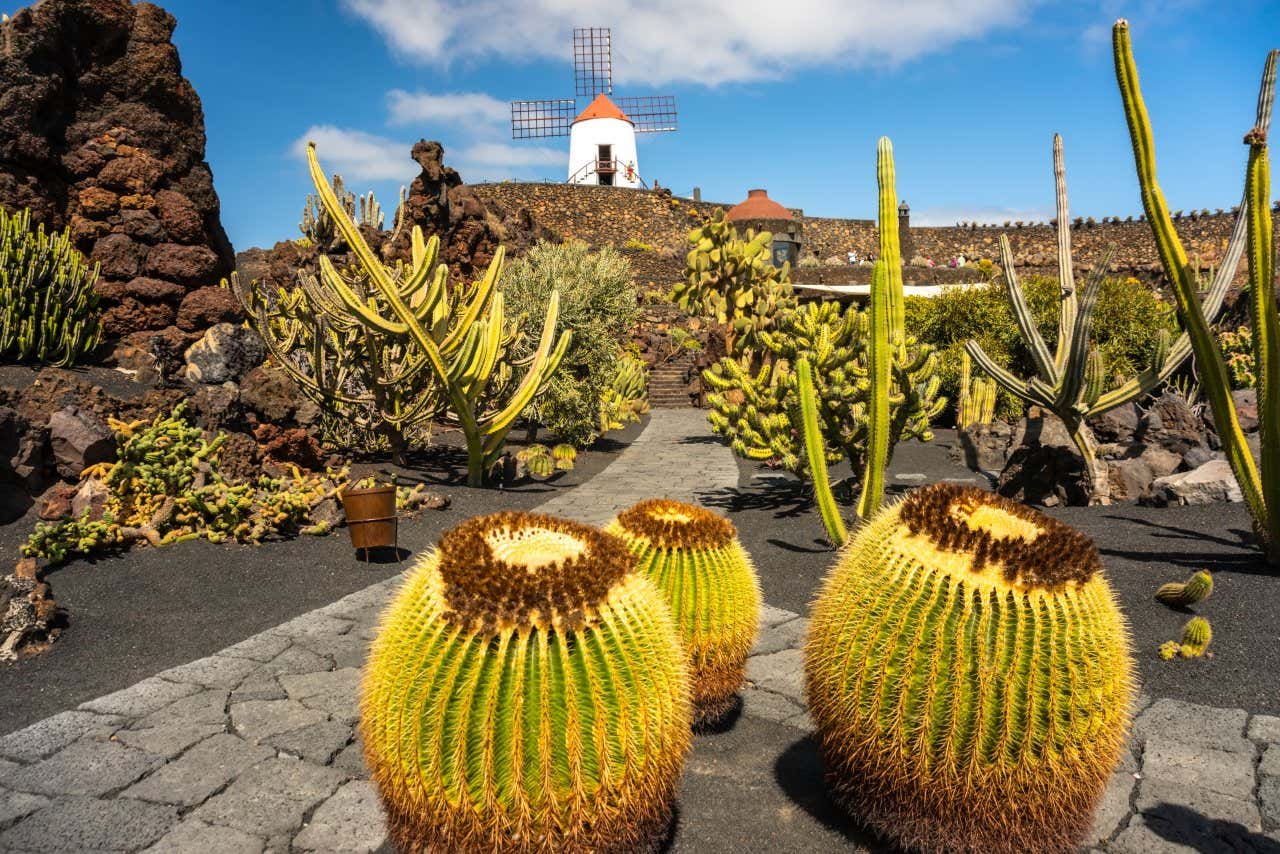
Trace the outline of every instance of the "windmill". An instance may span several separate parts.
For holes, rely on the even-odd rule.
[[[567,183],[632,187],[647,186],[640,176],[635,139],[637,133],[671,132],[678,129],[674,95],[656,95],[613,98],[610,28],[574,28],[573,35],[575,98],[512,101],[512,139],[535,139],[569,136],[570,142]],[[578,98],[592,99],[580,112]]]

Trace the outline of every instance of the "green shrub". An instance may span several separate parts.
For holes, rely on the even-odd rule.
[[[906,328],[923,342],[936,346],[940,352],[939,369],[943,395],[958,401],[963,345],[970,338],[977,340],[991,357],[1020,376],[1034,375],[1034,366],[1020,334],[1003,284],[995,282],[968,289],[945,289],[937,298],[906,297]],[[1094,339],[1102,355],[1113,388],[1124,378],[1146,367],[1159,329],[1176,330],[1171,308],[1148,287],[1133,278],[1119,279],[1104,280],[1095,310]],[[1028,304],[1049,349],[1053,351],[1057,340],[1058,283],[1055,278],[1032,276],[1022,280]],[[1005,419],[1020,417],[1024,404],[1000,389],[995,414]]]
[[[527,255],[508,265],[501,287],[510,316],[542,317],[552,291],[560,291],[560,328],[573,331],[573,342],[555,374],[526,410],[525,417],[553,431],[563,441],[584,448],[599,435],[601,402],[615,375],[621,354],[620,345],[628,339],[638,316],[638,294],[627,259],[609,246],[593,253],[585,243],[572,241],[561,244],[539,242]],[[520,358],[531,354],[538,341],[526,338],[513,346],[513,357]]]
[[[101,334],[99,299],[94,287],[98,273],[71,244],[69,230],[49,236],[42,225],[33,231],[29,210],[12,216],[0,207],[0,329],[0,359],[36,362],[68,367],[98,344]]]
[[[633,238],[626,241],[623,248],[629,250],[641,252],[652,252],[654,247],[650,244]]]

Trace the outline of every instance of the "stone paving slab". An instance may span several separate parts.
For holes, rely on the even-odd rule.
[[[150,851],[154,852],[375,851],[384,845],[383,819],[355,731],[359,669],[375,626],[399,579],[388,579],[210,656],[178,667],[0,738],[0,851]],[[1089,844],[1109,852],[1280,851],[1280,718],[1163,699],[1141,701],[1130,749],[1100,805]],[[702,491],[737,485],[737,467],[726,448],[696,440],[706,434],[702,412],[663,409],[619,459],[590,481],[539,508],[599,523],[658,488],[668,497],[696,502]],[[802,649],[808,621],[793,612],[765,605],[743,692],[743,726],[796,735],[790,754],[805,744],[812,725],[803,702]],[[754,741],[748,747],[691,759],[685,789],[715,780],[728,804],[742,778],[759,781],[771,766],[791,763]],[[859,847],[861,843],[827,834],[808,851]],[[779,821],[795,821],[796,810],[823,813],[824,806],[807,801],[779,814]],[[733,763],[746,763],[736,777]]]

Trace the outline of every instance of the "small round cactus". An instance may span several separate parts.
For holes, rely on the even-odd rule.
[[[530,477],[540,480],[548,478],[556,472],[556,463],[550,456],[544,455],[539,455],[530,457],[524,461],[525,470]]]
[[[1174,607],[1184,607],[1201,602],[1208,598],[1213,593],[1213,580],[1211,574],[1205,570],[1200,570],[1194,574],[1185,582],[1173,582],[1162,585],[1155,594],[1155,598],[1162,603]]]
[[[744,676],[745,662],[758,631],[760,603],[759,583],[749,556],[738,540],[735,528],[727,519],[695,505],[662,499],[644,500],[621,513],[605,530],[623,539],[638,559],[640,571],[654,581],[667,598],[691,661],[695,722],[699,726],[713,725],[732,709]]]
[[[554,459],[558,461],[566,461],[571,463],[576,461],[577,451],[571,444],[563,443],[555,446],[551,452]]]
[[[661,593],[640,573],[624,542],[589,526],[537,514],[501,513],[468,520],[450,531],[413,570],[385,614],[368,660],[362,688],[361,727],[367,760],[387,815],[390,837],[400,851],[497,851],[540,852],[635,851],[657,846],[668,831],[681,767],[691,740],[689,682],[683,650]]]
[[[917,491],[875,515],[841,554],[813,607],[805,657],[807,698],[837,797],[874,829],[911,850],[959,852],[1073,852],[1090,827],[1094,808],[1120,758],[1129,719],[1134,675],[1126,627],[1091,540],[1062,523],[987,491],[938,483]]]
[[[1204,655],[1212,639],[1212,632],[1210,624],[1206,619],[1199,617],[1194,617],[1185,624],[1179,650],[1182,658],[1198,658]]]

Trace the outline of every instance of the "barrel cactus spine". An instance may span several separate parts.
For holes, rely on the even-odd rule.
[[[701,727],[714,726],[733,710],[745,673],[745,663],[758,631],[761,596],[755,570],[730,521],[702,507],[664,499],[649,499],[625,510],[605,529],[625,541],[638,560],[640,572],[648,576],[665,595],[690,660],[695,724]]]
[[[451,530],[415,568],[384,615],[362,680],[361,727],[367,760],[387,815],[390,837],[400,851],[637,851],[656,847],[667,833],[682,764],[691,740],[688,671],[669,611],[656,587],[638,571],[625,543],[596,529],[550,516],[509,512],[471,519]]]
[[[873,828],[911,850],[968,852],[1073,851],[1090,828],[1093,810],[1119,760],[1129,722],[1134,676],[1126,626],[1091,540],[1062,523],[987,491],[937,483],[879,511],[852,539],[827,578],[813,609],[805,656],[807,699],[837,798]]]

